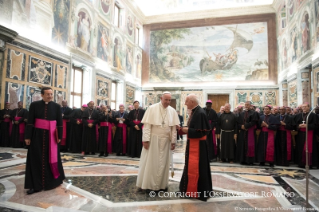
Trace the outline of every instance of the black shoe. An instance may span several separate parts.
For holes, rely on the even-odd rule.
[[[265,166],[265,163],[264,162],[260,162],[259,166],[260,165],[261,166]]]
[[[272,163],[269,164],[270,167],[274,167],[274,164]]]
[[[120,153],[116,153],[116,156],[120,156]]]
[[[247,165],[247,163],[246,162],[242,162],[239,164],[243,165]]]
[[[107,157],[108,155],[108,153],[105,153],[104,157]]]
[[[27,191],[28,196],[29,195],[30,195],[34,193],[39,192],[38,190],[30,189]]]
[[[95,155],[95,152],[91,152],[91,155]]]
[[[105,154],[101,153],[100,152],[99,157],[101,157]]]
[[[121,156],[125,156],[127,155],[122,153]]]

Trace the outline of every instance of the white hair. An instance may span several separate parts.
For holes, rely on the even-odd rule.
[[[190,94],[186,97],[190,98],[188,99],[195,102],[198,104],[199,104],[199,100],[197,96],[194,94]]]

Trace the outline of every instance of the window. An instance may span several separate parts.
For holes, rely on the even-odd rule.
[[[72,66],[71,79],[71,87],[70,106],[73,107],[80,108],[82,104],[82,100],[83,84],[83,70],[80,68]]]
[[[118,5],[116,4],[115,3],[114,10],[114,24],[115,26],[120,27],[120,9]]]
[[[139,44],[139,35],[140,31],[139,27],[136,27],[135,33],[136,43],[138,46]]]
[[[112,91],[111,96],[111,107],[112,111],[114,109],[116,109],[116,104],[117,88],[117,84],[116,82],[112,82],[112,86],[111,90],[112,88],[111,93]]]

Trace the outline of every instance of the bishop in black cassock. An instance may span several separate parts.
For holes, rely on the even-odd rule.
[[[130,136],[128,142],[128,153],[132,158],[136,157],[138,158],[140,157],[143,145],[142,142],[142,131],[143,123],[140,122],[143,118],[145,111],[144,109],[140,109],[139,106],[139,101],[135,100],[133,104],[134,108],[134,109],[129,112],[128,117],[129,124],[130,130]]]
[[[23,108],[23,104],[22,101],[19,101],[18,104],[18,108],[14,109],[11,113],[11,119],[13,122],[11,136],[11,146],[15,148],[20,148],[24,147],[25,141],[24,143],[25,131],[25,126],[26,124],[24,120],[27,119],[28,112],[27,110]]]
[[[27,156],[25,178],[25,189],[29,189],[26,193],[31,194],[38,191],[51,189],[55,188],[61,184],[65,178],[64,171],[62,165],[58,143],[62,140],[62,117],[59,104],[52,102],[53,97],[51,88],[43,87],[41,93],[43,100],[34,102],[31,103],[29,111],[28,122],[25,134],[25,141],[27,146],[29,146]]]
[[[82,155],[90,153],[94,155],[97,150],[98,136],[99,136],[98,131],[99,116],[99,112],[93,108],[94,106],[94,102],[90,101],[88,105],[88,107],[83,113],[82,118],[83,126],[82,147]]]
[[[275,142],[276,147],[275,148],[276,165],[285,166],[289,166],[290,161],[293,161],[294,155],[294,147],[292,138],[291,131],[294,130],[295,125],[294,122],[294,117],[288,113],[286,113],[286,108],[284,107],[280,107],[280,115],[279,113],[280,125],[278,130],[277,130]]]
[[[207,138],[208,150],[210,162],[217,158],[219,152],[219,148],[218,148],[216,135],[215,135],[218,117],[216,112],[213,108],[212,110],[212,102],[211,100],[207,100],[205,109],[203,108],[206,113],[208,120],[210,124],[210,128],[213,129],[208,133]]]
[[[99,156],[103,156],[107,157],[110,152],[111,154],[112,150],[112,123],[114,122],[113,117],[112,111],[110,109],[108,110],[106,106],[101,106],[101,111],[99,120],[100,122],[99,137],[99,141],[98,145],[100,154]]]
[[[256,130],[259,118],[258,113],[250,109],[251,108],[251,104],[249,101],[245,103],[245,111],[240,113],[237,119],[238,128],[239,132],[237,138],[236,158],[236,162],[237,161],[243,164],[247,164],[252,165],[255,161],[255,147],[256,141],[255,143]]]
[[[221,148],[221,152],[220,157],[223,162],[225,162],[227,158],[229,162],[233,163],[233,162],[235,158],[235,142],[237,138],[237,118],[235,114],[231,112],[230,111],[230,104],[226,104],[224,108],[225,110],[223,114],[222,113],[218,119],[218,122],[216,132],[217,136],[220,138]]]
[[[127,133],[127,126],[129,125],[128,114],[125,110],[124,106],[122,103],[119,107],[120,110],[117,112],[114,118],[115,119],[114,122],[116,125],[116,130],[113,142],[113,152],[116,152],[117,156],[121,156],[119,155],[125,156],[127,153],[127,142],[128,138]]]
[[[0,135],[0,146],[3,147],[9,147],[11,146],[10,141],[10,136],[12,128],[12,124],[11,115],[12,110],[10,108],[10,103],[6,102],[5,104],[5,108],[4,109],[0,111],[0,118],[1,122]]]
[[[309,114],[308,123],[308,158],[309,166],[314,166],[318,168],[318,147],[315,134],[317,122],[317,115],[314,113],[309,113],[310,109],[310,108],[309,104],[303,104],[302,107],[303,112],[296,115],[294,120],[296,124],[297,130],[298,128],[298,133],[296,137],[296,146],[297,162],[299,166],[300,167],[304,167],[306,163],[306,156],[305,152],[306,142],[306,119]]]
[[[75,109],[73,111],[70,116],[70,137],[69,152],[76,153],[80,153],[82,148],[82,142],[83,130],[83,126],[82,117],[84,112],[87,108],[87,104],[83,104],[81,108]]]
[[[187,108],[192,110],[191,114],[188,121],[187,126],[180,129],[185,133],[187,133],[187,143],[185,155],[185,164],[182,176],[179,187],[181,192],[188,192],[191,196],[199,199],[206,202],[212,192],[212,183],[210,165],[207,142],[207,135],[211,130],[209,121],[208,121],[206,112],[198,105],[198,99],[194,94],[190,94],[186,99],[185,105],[187,105]]]
[[[70,107],[69,108],[66,100],[63,100],[61,109],[63,122],[63,134],[60,146],[62,152],[63,151],[68,151],[68,150],[70,143],[70,115],[71,115],[73,110]]]
[[[264,109],[264,114],[260,116],[260,121],[259,119],[258,128],[262,130],[261,131],[258,139],[257,152],[257,160],[260,164],[261,165],[265,165],[265,162],[268,162],[271,167],[273,167],[275,162],[275,140],[276,132],[279,127],[280,123],[279,116],[272,115],[270,112],[271,108],[270,106],[265,106]]]

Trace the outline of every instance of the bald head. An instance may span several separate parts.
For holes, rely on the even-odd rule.
[[[231,105],[228,103],[226,103],[224,107],[224,111],[225,113],[229,113],[231,108]]]
[[[64,107],[68,107],[66,106],[68,105],[66,100],[63,100],[62,102],[62,106]]]
[[[199,101],[197,96],[194,94],[190,94],[186,97],[185,104],[187,107],[187,109],[192,109],[199,105]]]

